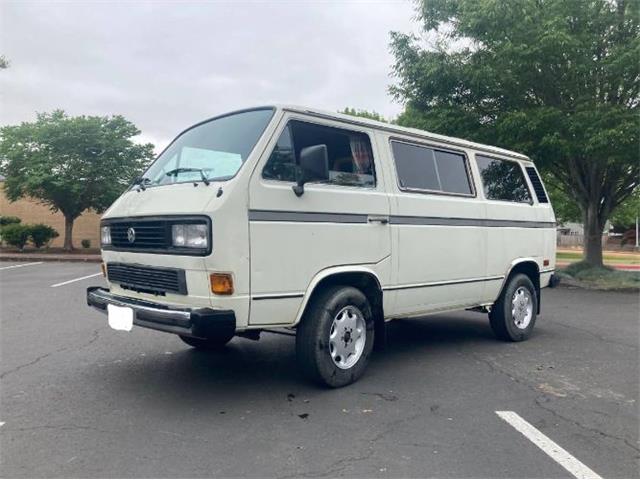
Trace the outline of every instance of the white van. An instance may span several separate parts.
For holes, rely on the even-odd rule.
[[[507,150],[355,117],[292,106],[268,106],[233,112],[206,120],[182,132],[135,183],[106,211],[101,224],[103,267],[110,288],[90,287],[87,293],[88,304],[106,313],[113,328],[128,330],[134,325],[176,334],[190,346],[201,349],[220,348],[236,336],[258,339],[262,330],[295,332],[298,363],[309,376],[332,387],[347,385],[362,376],[375,343],[383,344],[386,320],[468,308],[488,313],[492,329],[500,339],[517,342],[530,336],[540,309],[541,288],[555,284],[555,216],[535,166],[526,156]]]

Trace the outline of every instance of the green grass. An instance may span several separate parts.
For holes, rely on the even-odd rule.
[[[600,290],[635,290],[640,289],[640,272],[635,272],[619,271],[606,267],[602,268],[598,267],[594,267],[584,262],[576,262],[559,271],[561,277],[570,281],[564,283],[575,284],[578,286]]]
[[[626,255],[620,255],[603,253],[603,258],[604,262],[608,263],[617,264],[629,264],[631,265],[640,264],[640,256]],[[582,252],[557,252],[556,256],[557,260],[574,261],[578,262],[582,260]]]

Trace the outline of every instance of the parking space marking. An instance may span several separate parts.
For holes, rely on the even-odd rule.
[[[54,288],[62,286],[72,283],[84,280],[90,278],[98,276],[103,274],[100,272],[97,273],[78,278],[59,283],[50,286]]]
[[[601,477],[533,426],[513,411],[496,411],[495,413],[506,422],[508,423],[575,477],[579,479],[600,479]]]
[[[0,267],[0,270],[4,270],[18,268],[29,266],[38,265],[43,263],[45,262],[32,262],[28,263],[22,264],[8,266],[2,267]]]

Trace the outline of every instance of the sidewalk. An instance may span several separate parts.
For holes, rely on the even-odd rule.
[[[24,262],[47,261],[81,262],[100,262],[101,258],[100,254],[68,253],[38,253],[2,252],[0,255],[0,261],[19,261]]]

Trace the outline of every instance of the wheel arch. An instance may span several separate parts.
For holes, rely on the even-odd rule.
[[[343,285],[356,287],[364,293],[370,303],[374,317],[374,322],[375,332],[378,345],[384,338],[384,326],[383,293],[380,280],[378,276],[371,268],[364,266],[337,266],[325,269],[314,276],[306,290],[296,316],[294,326],[298,324],[302,319],[309,305],[310,300],[319,292],[325,288],[334,285]]]
[[[513,276],[519,273],[527,275],[531,280],[536,291],[537,303],[537,312],[539,315],[541,307],[540,308],[541,300],[540,295],[541,291],[540,284],[540,268],[537,261],[533,258],[520,258],[513,261],[510,266],[505,276],[499,295],[501,296],[509,281]]]

